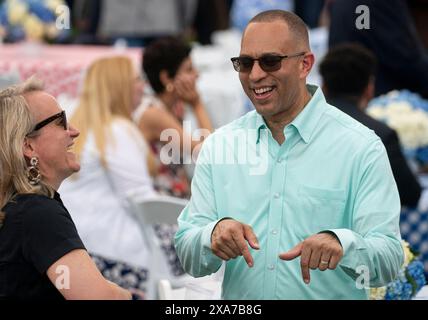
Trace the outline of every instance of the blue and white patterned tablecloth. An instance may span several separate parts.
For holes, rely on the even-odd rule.
[[[401,211],[400,222],[400,227],[402,238],[410,244],[411,248],[415,250],[420,253],[424,266],[426,276],[428,279],[428,211],[419,211],[415,209],[405,209]]]

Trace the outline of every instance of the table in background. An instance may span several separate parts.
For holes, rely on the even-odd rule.
[[[56,97],[62,94],[64,94],[71,98],[76,98],[78,94],[85,70],[94,60],[103,57],[122,54],[131,58],[136,67],[140,68],[141,54],[141,50],[133,48],[122,48],[102,46],[58,45],[42,45],[31,43],[0,45],[0,74],[17,73],[22,81],[30,76],[35,75],[44,82],[45,90]]]
[[[132,59],[137,70],[141,70],[142,49],[135,48],[100,46],[62,45],[42,45],[30,43],[8,44],[0,45],[0,75],[15,74],[22,80],[34,75],[44,81],[46,91],[58,98],[63,103],[67,103],[63,107],[66,111],[71,113],[79,93],[85,70],[95,60],[102,57],[118,55],[126,55]],[[244,104],[244,94],[239,81],[238,76],[224,52],[213,46],[207,46],[202,50],[195,50],[194,58],[196,67],[200,65],[198,87],[215,129],[239,117],[245,113]],[[228,65],[224,68],[217,64],[219,58]],[[209,66],[204,62],[209,62]]]
[[[400,227],[402,238],[410,244],[411,248],[415,250],[420,253],[420,258],[424,264],[425,274],[428,280],[428,211],[420,211],[416,209],[403,209],[401,213],[400,220]]]
[[[425,286],[424,286],[412,300],[428,300],[428,285],[427,285]]]

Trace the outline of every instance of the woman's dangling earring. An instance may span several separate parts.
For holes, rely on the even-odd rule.
[[[172,83],[168,83],[166,86],[167,93],[168,92],[172,92],[174,89],[174,85]]]
[[[30,184],[32,185],[36,185],[40,182],[41,178],[41,175],[39,170],[37,166],[38,166],[38,160],[36,157],[32,157],[30,160],[30,165],[27,169],[27,176]]]

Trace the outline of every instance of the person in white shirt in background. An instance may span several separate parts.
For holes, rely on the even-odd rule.
[[[117,56],[99,59],[90,66],[86,75],[80,100],[70,122],[78,127],[81,133],[74,146],[74,150],[81,160],[81,171],[64,182],[60,189],[63,199],[89,252],[105,258],[112,259],[138,267],[147,267],[149,258],[141,231],[126,202],[126,194],[129,190],[139,188],[140,192],[150,197],[156,194],[153,188],[150,172],[155,172],[154,159],[143,136],[131,119],[131,114],[142,98],[143,85],[129,58]]]

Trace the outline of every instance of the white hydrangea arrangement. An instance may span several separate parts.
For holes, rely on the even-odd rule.
[[[418,95],[405,90],[400,91],[393,91],[385,95],[376,98],[371,101],[367,110],[367,113],[374,118],[384,122],[396,131],[398,135],[405,155],[412,160],[423,166],[428,165],[428,101],[423,99]]]
[[[368,113],[373,117],[377,119],[383,120],[392,128],[396,130],[404,147],[410,149],[414,149],[419,147],[428,145],[428,116],[426,112],[419,109],[415,109],[407,101],[403,101],[399,102],[393,102],[386,107],[382,106],[374,106],[368,109]]]

